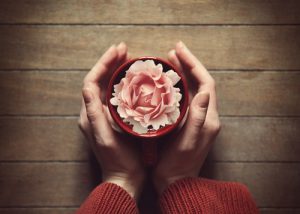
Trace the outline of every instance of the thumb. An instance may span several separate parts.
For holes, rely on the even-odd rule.
[[[83,88],[82,93],[84,101],[86,107],[86,111],[87,117],[91,125],[94,134],[99,137],[100,136],[104,134],[107,136],[113,136],[112,134],[112,130],[110,125],[106,118],[104,107],[100,99],[100,97],[99,88],[93,88],[92,86],[88,86]]]
[[[91,125],[93,132],[94,135],[96,139],[101,139],[105,137],[106,141],[97,142],[101,145],[111,146],[115,146],[116,141],[114,141],[114,136],[113,131],[106,117],[104,107],[100,99],[99,92],[99,88],[88,87],[84,87],[82,91],[82,93],[84,101],[86,107],[86,111],[87,117]]]
[[[97,121],[100,120],[103,115],[103,107],[101,101],[95,94],[92,88],[93,87],[85,87],[84,89],[83,87],[82,93],[84,101],[86,108],[87,117],[88,117],[90,123],[93,125],[97,124]]]
[[[206,116],[209,102],[209,93],[207,92],[200,92],[196,94],[196,95],[193,99],[190,105],[190,107],[187,121],[185,125],[186,129],[186,136],[192,137],[193,136],[197,136],[205,121]]]

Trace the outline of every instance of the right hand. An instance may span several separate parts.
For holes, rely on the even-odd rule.
[[[193,98],[190,104],[187,120],[183,128],[174,136],[170,136],[163,141],[167,141],[165,147],[162,152],[161,157],[153,173],[153,183],[158,193],[160,194],[165,190],[167,186],[176,181],[188,177],[197,177],[207,155],[213,141],[220,129],[220,123],[217,108],[215,81],[201,63],[181,41],[176,46],[175,50],[171,50],[168,55],[169,61],[186,76],[189,84],[190,94]]]

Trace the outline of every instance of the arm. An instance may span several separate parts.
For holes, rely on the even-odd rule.
[[[77,214],[96,214],[94,213],[100,214],[113,213],[117,211],[120,213],[127,213],[129,214],[138,213],[136,202],[134,200],[124,189],[117,185],[112,183],[103,183],[96,187],[85,201],[77,212]]]
[[[225,182],[212,180],[201,178],[186,178],[177,181],[169,186],[162,194],[160,200],[160,206],[163,213],[170,213],[174,214],[179,213],[229,213],[254,214],[258,213],[255,203],[250,194],[246,186],[239,183],[231,182]]]

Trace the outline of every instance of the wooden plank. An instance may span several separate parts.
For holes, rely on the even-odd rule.
[[[93,170],[89,164],[85,163],[0,163],[0,182],[1,186],[0,199],[0,206],[4,207],[23,206],[79,206],[93,188],[100,181],[95,176]]]
[[[219,102],[219,112],[224,115],[299,115],[300,95],[298,92],[300,91],[300,86],[299,82],[300,78],[300,73],[288,73],[268,72],[264,73],[258,72],[252,72],[234,73],[223,72],[213,74],[217,84],[217,90]],[[284,110],[286,108],[289,110]]]
[[[209,161],[300,161],[300,145],[298,136],[298,132],[300,127],[300,118],[228,118],[221,118],[222,126],[222,130],[217,139],[209,156]],[[0,149],[0,161],[84,161],[89,160],[90,154],[86,143],[77,127],[77,119],[51,118],[37,118],[4,118],[0,119],[0,134],[1,138]]]
[[[2,163],[0,166],[0,179],[1,183],[0,202],[0,206],[75,206],[79,206],[91,190],[97,183],[91,174],[93,170],[88,163]],[[300,164],[298,163],[291,164],[271,163],[216,163],[206,166],[204,174],[216,179],[236,181],[244,183],[248,186],[254,197],[260,207],[298,207],[300,200],[299,194],[300,186],[299,182],[300,176],[299,170]]]
[[[0,208],[0,214],[74,214],[77,208]]]
[[[300,213],[300,209],[283,208],[279,209],[281,208],[279,208],[261,208],[260,211],[261,214],[298,214]]]
[[[37,25],[31,26],[5,25],[0,27],[0,69],[89,69],[107,48],[111,44],[123,41],[127,42],[131,53],[135,56],[152,55],[165,57],[168,50],[170,50],[178,40],[183,40],[209,69],[279,69],[300,70],[300,60],[297,59],[300,54],[300,26],[54,26],[41,26]]]
[[[82,81],[85,75],[85,72],[65,72],[63,73],[41,72],[8,73],[0,73],[0,88],[1,90],[0,99],[5,100],[7,102],[0,105],[0,112],[3,114],[27,114],[32,115],[36,114],[47,115],[78,115],[80,110],[81,102],[81,93]]]
[[[246,72],[233,72],[225,71],[223,72],[211,72],[216,81],[219,100],[219,111],[221,115],[246,116],[260,115],[267,116],[299,116],[300,96],[300,87],[299,83],[300,79],[300,72],[256,72],[252,71]],[[63,72],[40,72],[29,71],[25,72],[0,72],[0,100],[7,102],[0,105],[0,115],[78,115],[81,103],[81,94],[82,80],[86,72],[67,71]]]
[[[296,161],[300,161],[300,143],[298,134],[300,127],[300,118],[234,118],[225,117],[227,118],[221,118],[222,125],[222,129],[216,140],[210,155],[210,160],[223,161]]]
[[[72,160],[74,161],[89,160],[89,148],[78,128],[77,123],[77,119],[59,118],[8,118],[6,119],[0,119],[0,134],[1,138],[0,149],[0,160],[5,161],[68,161]]]
[[[86,1],[70,0],[57,1],[21,0],[16,1],[2,0],[0,3],[0,23],[64,23],[121,24],[199,24],[299,24],[300,20],[300,5],[298,0],[289,0],[285,1],[281,0],[269,1],[254,0],[250,1],[228,0],[221,0],[217,2],[212,0],[200,1],[188,0],[182,1],[178,0],[174,1],[169,0],[137,1],[104,1],[90,0]]]

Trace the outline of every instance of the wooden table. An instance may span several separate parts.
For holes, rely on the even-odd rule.
[[[184,41],[209,70],[216,80],[220,112],[223,128],[209,156],[202,175],[212,178],[242,182],[248,186],[263,214],[300,213],[300,38],[300,0],[253,0],[249,1],[229,0],[211,1],[179,0],[175,1],[167,0],[138,1],[56,0],[49,1],[29,0],[0,0],[0,213],[73,213],[99,181],[99,170],[77,127],[77,119],[79,114],[82,79],[86,73],[101,55],[110,45],[126,41],[133,56],[149,55],[166,57],[167,51],[171,49],[178,40]],[[150,206],[144,195],[144,207]],[[145,213],[153,213],[150,207]]]

